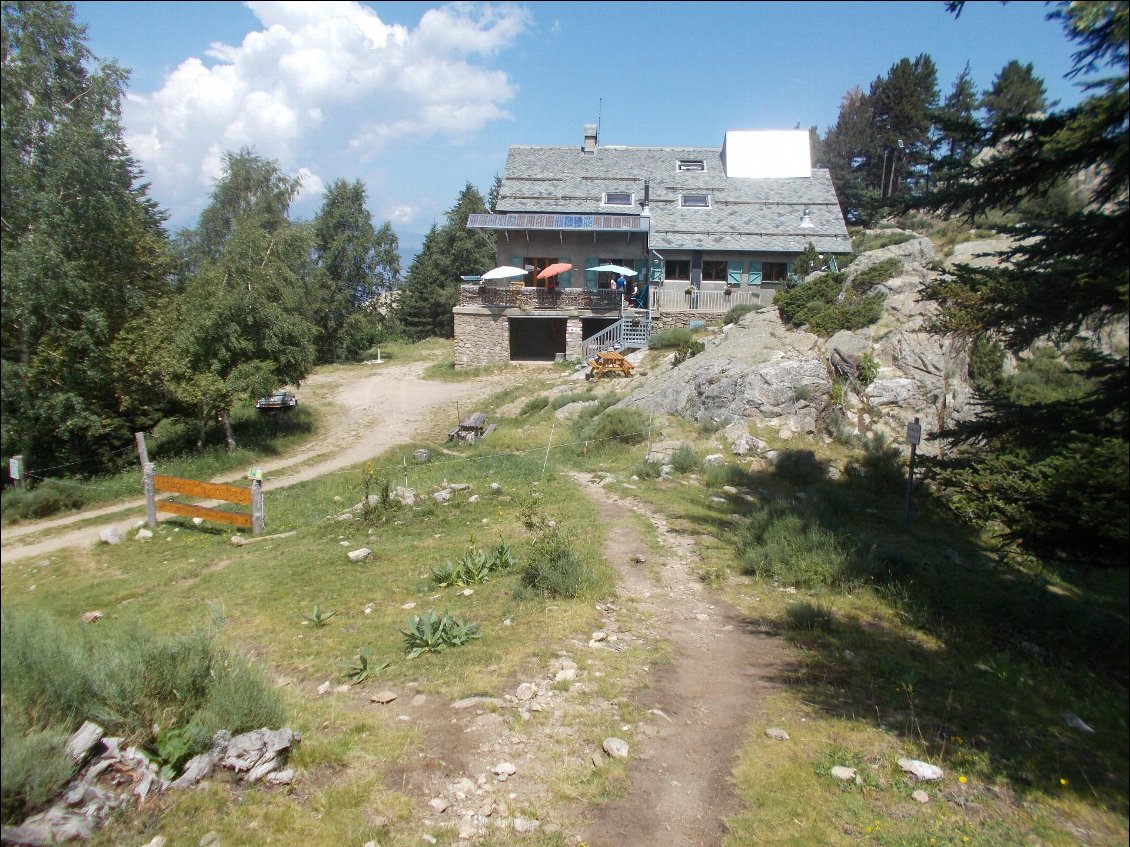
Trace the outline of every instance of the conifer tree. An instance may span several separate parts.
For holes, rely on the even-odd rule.
[[[1067,391],[1056,391],[1051,383],[1038,393],[1019,391],[1015,380],[1004,378],[988,384],[979,417],[941,435],[958,448],[936,465],[939,482],[948,489],[951,501],[972,518],[1005,526],[1009,537],[1031,554],[1068,563],[1126,567],[1128,534],[1128,386],[1130,379],[1125,342],[1112,341],[1127,324],[1130,223],[1127,219],[1128,97],[1127,84],[1128,3],[1122,2],[1061,4],[1052,15],[1079,46],[1071,74],[1077,77],[1103,72],[1107,75],[1084,80],[1088,95],[1079,105],[1043,116],[1018,117],[993,152],[929,200],[933,208],[962,215],[973,225],[987,212],[1013,209],[1027,201],[1030,215],[1005,231],[1016,244],[997,268],[962,267],[928,287],[926,295],[941,307],[935,331],[1002,346],[1020,359],[1021,370],[1033,368],[1042,346],[1053,345]],[[1042,203],[1067,177],[1084,185],[1085,204],[1067,210]]]

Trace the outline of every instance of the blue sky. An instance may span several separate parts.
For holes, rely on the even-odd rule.
[[[865,89],[900,59],[928,53],[936,63],[943,97],[968,61],[978,90],[987,89],[1008,60],[1032,63],[1052,99],[1069,106],[1081,97],[1077,85],[1065,79],[1073,49],[1059,23],[1044,20],[1049,8],[1042,2],[969,2],[957,19],[939,2],[601,2],[597,3],[111,2],[75,2],[92,51],[133,71],[124,116],[128,141],[150,180],[152,195],[170,214],[170,230],[195,224],[225,151],[248,145],[304,179],[304,191],[292,211],[297,218],[316,214],[322,188],[337,178],[364,181],[375,223],[393,222],[407,263],[432,223],[441,221],[467,181],[486,193],[512,144],[581,145],[583,124],[601,121],[600,143],[639,146],[720,146],[727,129],[783,129],[816,126],[822,134],[835,122],[842,96],[856,84]]]

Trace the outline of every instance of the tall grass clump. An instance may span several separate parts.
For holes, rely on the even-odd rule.
[[[682,443],[673,453],[669,462],[677,473],[691,473],[701,468],[701,459],[695,449],[689,443]]]
[[[615,408],[607,410],[595,417],[580,417],[575,420],[573,426],[574,437],[579,441],[594,442],[599,446],[613,442],[629,445],[637,444],[643,442],[647,435],[649,422],[646,414],[638,409],[628,409]]]
[[[74,766],[65,750],[65,737],[62,733],[49,731],[29,731],[5,710],[0,721],[0,744],[3,752],[0,758],[0,816],[4,823],[18,822],[30,814],[49,805],[61,791],[73,774]]]
[[[4,711],[31,733],[43,731],[71,734],[85,719],[99,723],[107,732],[142,746],[151,745],[155,732],[174,729],[184,731],[192,753],[206,749],[214,733],[221,728],[237,733],[265,726],[280,726],[285,714],[281,699],[260,673],[239,657],[216,646],[214,630],[199,630],[175,637],[153,637],[137,625],[99,628],[97,633],[62,624],[42,612],[4,613],[0,619],[0,646]]]
[[[838,588],[850,582],[853,552],[848,542],[788,501],[780,500],[752,515],[738,538],[738,551],[743,571],[748,574],[802,588]]]
[[[519,572],[518,583],[513,596],[519,601],[532,597],[557,597],[574,599],[596,588],[599,582],[594,572],[581,558],[563,535],[556,523],[532,506],[526,506],[519,512],[522,523],[534,536]]]

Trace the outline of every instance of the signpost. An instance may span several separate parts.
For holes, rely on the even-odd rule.
[[[907,440],[910,445],[910,454],[904,511],[904,520],[909,520],[911,504],[914,468],[916,455],[916,449],[921,440],[921,430],[920,419],[916,416],[913,421],[907,424]]]
[[[9,467],[9,475],[13,483],[15,490],[20,490],[22,485],[23,469],[22,465],[23,459],[22,454],[10,456]]]

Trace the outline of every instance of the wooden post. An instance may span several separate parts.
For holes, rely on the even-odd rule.
[[[155,471],[154,464],[146,462],[143,467],[144,470],[143,481],[144,492],[146,501],[147,525],[151,528],[155,528],[157,524],[154,475]]]
[[[252,501],[251,505],[252,513],[252,535],[259,535],[263,534],[265,527],[265,516],[262,486],[262,481],[259,479],[253,479],[251,485],[251,493]]]
[[[144,432],[136,432],[135,437],[140,463],[143,470],[149,463],[149,459],[146,445]]]

